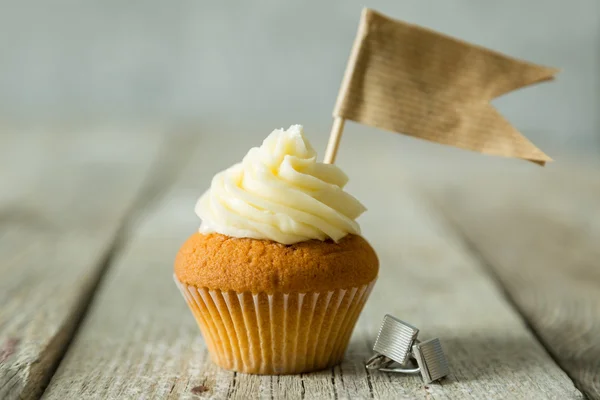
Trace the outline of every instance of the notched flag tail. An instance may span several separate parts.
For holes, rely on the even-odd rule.
[[[559,70],[526,62],[414,25],[391,19],[370,9],[364,9],[360,25],[334,111],[334,116],[431,141],[492,155],[525,159],[543,165],[551,159],[514,128],[489,102],[495,98],[522,87],[552,79]]]

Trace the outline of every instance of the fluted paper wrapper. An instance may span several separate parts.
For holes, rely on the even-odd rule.
[[[370,9],[365,9],[335,107],[334,116],[436,142],[492,155],[521,158],[543,164],[551,159],[514,128],[490,103],[493,99],[524,86],[552,79],[559,70],[515,59],[482,47],[467,43],[421,27],[389,18]]]
[[[198,323],[213,361],[222,368],[251,374],[294,374],[322,369],[338,364],[342,359],[357,319],[371,291],[375,281],[362,286],[325,292],[257,294],[212,290],[182,283],[175,276],[175,281]]]

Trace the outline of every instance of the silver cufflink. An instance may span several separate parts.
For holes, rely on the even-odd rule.
[[[436,338],[421,342],[417,338],[419,330],[415,327],[388,314],[384,318],[373,349],[376,354],[366,362],[366,369],[376,369],[383,372],[412,373],[420,373],[424,382],[429,383],[441,379],[449,374],[449,369],[446,357],[442,349],[440,340]],[[417,366],[409,365],[416,360]],[[399,364],[395,368],[393,364]]]

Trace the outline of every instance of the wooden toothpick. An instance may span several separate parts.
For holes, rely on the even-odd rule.
[[[339,145],[343,131],[345,122],[345,119],[340,117],[335,117],[327,147],[324,160],[324,163],[333,164],[335,161]]]

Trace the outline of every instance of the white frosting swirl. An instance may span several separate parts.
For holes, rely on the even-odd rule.
[[[348,234],[359,234],[361,229],[354,220],[366,210],[360,202],[343,190],[348,178],[336,165],[316,162],[317,154],[303,134],[303,126],[295,125],[286,130],[274,130],[264,141],[261,147],[252,148],[241,162],[219,173],[213,178],[210,189],[203,194],[196,204],[195,211],[202,221],[200,228],[201,233],[220,233],[228,236],[270,240],[285,244],[291,244],[312,239],[325,240],[329,238],[338,241]]]

